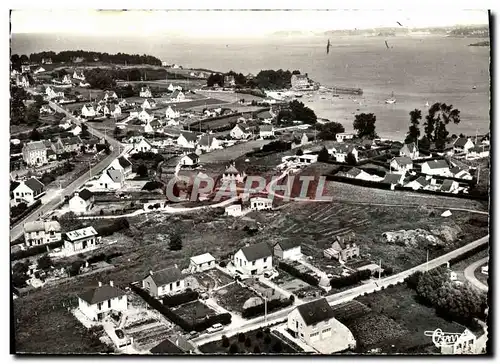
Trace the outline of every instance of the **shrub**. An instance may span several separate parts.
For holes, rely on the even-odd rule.
[[[255,345],[253,351],[253,353],[257,354],[261,353],[260,347],[257,345]]]
[[[223,335],[222,338],[222,346],[224,347],[228,347],[230,346],[230,342],[227,336]]]
[[[219,266],[223,268],[227,266],[227,263],[225,261],[221,261],[219,264]]]
[[[175,232],[170,238],[169,247],[169,249],[173,251],[177,251],[182,249],[182,239],[179,233]]]
[[[245,345],[246,347],[250,347],[252,344],[252,342],[250,338],[251,337],[247,337],[245,341]]]
[[[280,341],[278,341],[273,345],[272,350],[273,352],[280,353],[283,349],[282,345]]]
[[[256,334],[256,338],[260,339],[263,338],[264,334],[263,331],[259,330]]]
[[[333,278],[330,280],[330,284],[332,288],[341,288],[359,283],[360,281],[368,279],[371,275],[372,274],[370,270],[366,269],[367,270],[358,271],[346,277],[341,277]]]
[[[238,336],[238,341],[240,342],[244,342],[246,338],[245,334],[243,333],[239,333]]]
[[[278,299],[274,299],[267,302],[267,312],[269,313],[277,310],[281,308],[287,307],[293,304],[293,301],[289,299],[282,300]],[[243,310],[242,315],[243,318],[248,318],[255,317],[261,315],[265,313],[265,304],[263,303],[258,305],[247,308]]]
[[[300,272],[298,269],[287,263],[283,262],[279,262],[279,268],[290,274],[295,277],[300,279],[309,284],[313,286],[318,286],[319,284],[319,280],[318,278],[307,273]]]
[[[231,344],[229,351],[229,353],[234,354],[238,353],[239,352],[239,348],[237,344],[236,343],[232,343],[234,344]]]
[[[269,334],[270,333],[270,329],[271,328],[267,327],[264,329],[264,333]]]
[[[176,295],[171,296],[167,296],[163,298],[163,304],[169,307],[175,307],[185,303],[193,301],[198,299],[199,295],[200,294],[196,291],[190,290],[186,290],[186,291]]]
[[[36,255],[42,254],[48,250],[48,249],[51,250],[63,246],[63,241],[57,241],[59,242],[55,242],[45,245],[43,245],[35,246],[25,250],[20,250],[11,254],[11,260],[13,261],[17,260],[22,259]]]
[[[264,343],[268,345],[271,343],[271,337],[268,335],[266,335],[264,339]]]

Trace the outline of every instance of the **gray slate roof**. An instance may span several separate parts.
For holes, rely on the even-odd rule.
[[[248,261],[252,261],[263,258],[268,257],[272,255],[271,251],[267,243],[263,242],[264,243],[260,243],[251,245],[241,248],[242,251],[244,255]]]
[[[321,299],[304,304],[297,307],[298,310],[304,321],[307,326],[310,326],[330,319],[334,317],[334,312],[333,310],[325,298],[321,298]]]
[[[108,285],[102,285],[104,286],[94,288],[87,291],[77,296],[90,304],[96,304],[107,300],[126,295],[127,294],[118,288]]]
[[[44,184],[37,179],[33,177],[25,181],[25,185],[29,187],[31,190],[36,191],[42,190],[45,187]]]
[[[181,280],[183,276],[179,268],[175,267],[169,267],[155,272],[154,271],[152,276],[153,280],[157,286],[161,286]]]
[[[288,239],[283,241],[282,241],[275,244],[274,246],[280,246],[280,247],[283,251],[295,248],[295,247],[299,247],[301,245],[299,241],[290,239]]]

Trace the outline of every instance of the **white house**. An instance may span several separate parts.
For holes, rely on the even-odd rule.
[[[79,125],[75,125],[69,132],[73,134],[75,136],[77,136],[81,134],[82,130],[80,126]]]
[[[24,224],[24,232],[25,246],[28,247],[39,245],[47,244],[61,240],[61,227],[58,221],[36,221],[28,222]]]
[[[70,85],[72,84],[72,80],[70,75],[69,74],[65,74],[67,75],[64,75],[63,80],[61,82],[66,85]]]
[[[91,104],[84,104],[82,107],[81,111],[81,115],[84,117],[95,117],[97,113],[93,105]]]
[[[337,146],[335,149],[334,157],[337,162],[346,163],[347,161],[347,155],[351,153],[354,157],[357,162],[358,160],[358,150],[352,145],[340,144],[342,145]]]
[[[121,116],[122,111],[120,106],[116,104],[106,104],[103,108],[103,113],[104,115],[108,115],[112,117],[117,117]]]
[[[140,97],[145,98],[151,98],[152,96],[152,94],[149,88],[147,87],[141,87],[141,89],[139,95]]]
[[[284,260],[295,260],[299,259],[302,255],[300,242],[297,240],[288,239],[277,243],[274,245],[273,250],[274,256]]]
[[[434,161],[429,161],[422,164],[421,168],[421,172],[430,175],[448,176],[451,177],[452,175],[448,164],[446,160],[432,160]]]
[[[441,354],[450,355],[473,354],[477,354],[476,341],[476,337],[470,330],[466,329],[465,330],[452,345],[443,345],[441,348]]]
[[[240,140],[241,139],[245,139],[249,138],[252,134],[250,130],[246,125],[238,124],[234,126],[234,127],[230,132],[230,134],[231,138]]]
[[[250,200],[250,206],[251,210],[255,210],[259,211],[264,210],[271,210],[273,205],[273,200],[268,198],[258,197],[252,197]]]
[[[85,77],[83,73],[83,72],[78,73],[76,70],[75,70],[73,74],[73,78],[76,79],[80,80],[81,81],[85,81]]]
[[[25,181],[21,181],[17,187],[13,191],[14,203],[18,204],[23,202],[29,204],[33,203],[36,199],[40,198],[45,192],[45,188],[44,184],[37,179],[33,177]]]
[[[108,167],[108,169],[111,169],[120,170],[124,176],[126,176],[132,173],[132,164],[125,156],[121,156],[121,157],[115,159]]]
[[[47,71],[42,67],[37,68],[34,72],[34,74],[36,74],[41,73]]]
[[[174,102],[180,102],[185,100],[185,94],[181,91],[177,89],[178,90],[173,91],[170,97],[170,100]]]
[[[214,136],[209,134],[205,134],[199,139],[197,147],[201,150],[205,152],[210,152],[217,149],[221,149],[220,143],[219,142]]]
[[[459,187],[459,183],[456,181],[448,179],[445,179],[442,184],[442,185],[440,189],[441,192],[454,193],[456,193],[457,192]]]
[[[145,123],[150,122],[154,119],[154,117],[151,113],[150,115],[144,108],[138,115],[138,119],[143,122]]]
[[[113,311],[123,313],[127,310],[128,307],[127,296],[125,292],[114,286],[113,281],[110,281],[109,285],[103,285],[100,281],[97,287],[78,295],[79,309],[86,317],[94,321],[102,320],[108,312]]]
[[[402,157],[407,157],[413,160],[419,158],[419,151],[417,145],[413,142],[411,143],[405,144],[400,150],[399,155]]]
[[[242,205],[240,204],[234,204],[225,207],[225,215],[234,217],[241,216],[242,212]]]
[[[274,137],[274,127],[271,125],[260,125],[259,128],[259,132],[260,138],[264,139],[267,138]]]
[[[482,144],[484,145],[478,145],[472,148],[468,149],[466,158],[468,159],[485,158],[489,156],[490,154],[490,145],[486,145]]]
[[[244,274],[253,275],[259,275],[272,269],[272,252],[266,242],[250,245],[249,245],[238,250],[234,257],[234,264],[235,268]]]
[[[453,146],[454,152],[459,153],[467,153],[469,149],[473,148],[474,144],[471,138],[460,137],[458,138],[457,138],[453,144]]]
[[[180,112],[178,111],[176,111],[170,106],[169,105],[165,112],[165,115],[167,119],[174,119],[179,117],[180,116]]]
[[[29,80],[27,76],[23,75],[17,75],[16,80],[16,85],[19,87],[28,88],[30,84],[29,85]]]
[[[191,273],[206,271],[215,267],[216,261],[214,257],[209,253],[205,253],[200,255],[196,256],[190,258],[190,263],[188,269]]]
[[[338,142],[342,142],[346,140],[350,140],[353,139],[354,135],[355,134],[349,133],[337,133],[336,136],[336,141]]]
[[[154,297],[160,297],[165,295],[181,293],[185,288],[185,278],[177,266],[176,264],[174,267],[169,267],[155,272],[151,271],[149,273],[142,281],[142,288],[150,293],[150,295]]]
[[[112,91],[106,91],[103,97],[104,100],[106,101],[113,100],[117,100],[118,98],[116,92]]]
[[[111,169],[106,169],[101,175],[98,180],[99,186],[104,189],[111,190],[117,190],[122,189],[125,181],[125,178],[121,170]]]
[[[101,238],[93,227],[89,226],[84,228],[68,232],[64,234],[64,249],[70,254],[81,251],[95,249],[101,242]]]
[[[22,153],[24,162],[29,166],[41,166],[48,163],[47,154],[47,149],[43,141],[33,141],[35,142],[30,142],[24,145],[22,149]]]
[[[325,297],[321,299],[309,302],[302,305],[298,306],[288,314],[287,323],[287,329],[297,338],[315,349],[322,354],[329,354],[345,350],[353,347],[356,342],[350,330],[344,325],[334,318],[335,314]]]
[[[415,190],[423,189],[427,189],[427,187],[431,184],[429,180],[428,180],[423,176],[419,176],[418,178],[406,184],[405,187],[407,187],[411,188]]]
[[[198,139],[196,134],[191,132],[187,132],[183,131],[184,132],[181,132],[177,140],[177,144],[181,147],[186,148],[195,148],[196,144],[196,143]]]
[[[304,165],[309,165],[313,163],[316,163],[318,159],[318,155],[314,154],[304,154],[300,156],[296,156],[296,162],[297,162]]]
[[[391,170],[400,172],[404,174],[409,170],[413,169],[413,163],[411,158],[407,157],[403,157],[399,156],[401,157],[395,157],[391,160],[390,165]]]
[[[453,177],[463,179],[472,180],[473,178],[473,176],[467,171],[457,166],[454,167],[450,169],[450,171],[453,176]]]
[[[133,147],[132,150],[130,150],[129,154],[134,154],[142,152],[143,153],[152,151],[152,145],[144,138],[142,138],[138,141],[133,143]]]
[[[182,166],[194,166],[198,164],[199,160],[199,156],[195,153],[190,153],[185,155],[180,159],[179,164]]]
[[[306,88],[309,88],[310,82],[310,81],[307,75],[295,74],[291,76],[291,82],[292,88],[298,90]]]
[[[156,107],[156,103],[153,99],[149,98],[148,98],[146,99],[145,99],[141,106],[144,109],[152,109]]]
[[[84,213],[88,211],[92,208],[94,201],[94,195],[88,189],[84,189],[78,192],[75,192],[74,196],[69,200],[69,210],[77,214]]]
[[[244,181],[245,177],[246,176],[244,172],[242,174],[238,171],[233,162],[233,164],[229,165],[226,169],[222,175],[221,180],[222,183],[228,182],[232,182],[241,183]]]
[[[60,91],[61,92],[56,92],[52,87],[48,86],[47,86],[46,90],[46,94],[49,100],[50,99],[61,97],[64,97],[64,92]]]

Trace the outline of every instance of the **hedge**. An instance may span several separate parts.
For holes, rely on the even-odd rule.
[[[42,204],[41,201],[41,199],[37,199],[33,204],[29,206],[22,212],[18,215],[10,219],[10,225],[12,226],[24,218],[31,213]]]
[[[370,270],[368,269],[364,269],[366,270],[357,271],[350,275],[345,277],[333,278],[330,281],[330,286],[333,288],[341,288],[359,283],[360,281],[368,279],[372,274]]]
[[[457,263],[470,257],[487,248],[488,244],[488,242],[486,242],[476,247],[453,258],[449,260],[450,265]]]
[[[193,301],[198,299],[199,295],[198,291],[188,290],[184,292],[176,295],[171,296],[167,296],[163,298],[163,304],[169,307],[175,307],[185,303]]]
[[[271,300],[267,302],[267,313],[269,313],[288,306],[292,305],[294,300],[289,298],[284,300],[278,299]],[[266,303],[263,303],[258,305],[247,308],[243,310],[242,315],[243,318],[250,318],[258,316],[265,314]]]
[[[11,260],[13,261],[22,259],[41,254],[47,252],[47,248],[51,249],[50,250],[61,247],[64,245],[63,241],[57,241],[59,242],[55,242],[48,244],[44,245],[40,245],[30,248],[26,250],[22,250],[12,253],[11,254]]]
[[[159,301],[152,297],[145,291],[134,284],[129,284],[131,290],[145,300],[149,305],[175,324],[179,326],[184,330],[188,332],[195,331],[201,332],[217,323],[224,325],[231,324],[231,314],[227,313],[211,316],[203,321],[197,322],[194,325],[178,315],[168,307],[164,305]]]
[[[302,280],[307,283],[313,286],[318,286],[319,284],[319,280],[317,277],[313,276],[310,274],[301,272],[296,268],[289,264],[284,262],[279,262],[278,267],[288,273],[297,278]]]
[[[127,229],[130,227],[128,220],[125,218],[119,218],[115,220],[114,220],[112,224],[110,225],[100,227],[96,228],[97,233],[101,236],[109,236],[116,232]]]

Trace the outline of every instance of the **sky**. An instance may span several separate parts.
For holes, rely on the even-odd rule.
[[[475,24],[488,24],[488,16],[486,11],[478,10],[464,10],[430,11],[424,6],[421,10],[382,10],[278,11],[179,11],[154,10],[150,11],[134,10],[123,11],[111,10],[35,10],[31,9],[13,10],[11,14],[11,29],[13,33],[67,33],[71,34],[132,35],[167,33],[173,32],[186,35],[197,36],[261,36],[278,31],[310,31],[314,32],[338,29],[363,29],[377,27],[397,27],[399,21],[405,28]]]

